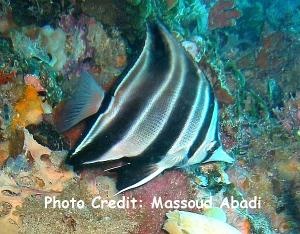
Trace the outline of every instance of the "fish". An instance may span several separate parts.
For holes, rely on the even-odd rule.
[[[63,133],[87,118],[90,123],[88,129],[74,149],[70,151],[68,163],[82,166],[101,163],[122,161],[121,166],[111,168],[107,171],[117,172],[118,176],[117,183],[118,193],[141,186],[154,178],[166,170],[172,168],[184,168],[196,164],[217,161],[233,163],[233,158],[226,153],[221,143],[218,124],[218,104],[209,81],[195,63],[191,57],[177,41],[162,22],[148,23],[146,37],[143,49],[136,61],[116,86],[109,91],[104,91],[87,71],[82,72],[80,82],[73,96],[65,102],[64,108],[55,122],[56,130]]]

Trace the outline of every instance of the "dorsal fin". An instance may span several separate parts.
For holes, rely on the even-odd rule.
[[[58,132],[64,132],[68,130],[83,120],[92,115],[96,113],[99,109],[103,100],[105,94],[102,88],[97,84],[92,75],[85,71],[81,73],[79,82],[72,96],[67,100],[60,105],[55,108],[53,118],[54,124]]]

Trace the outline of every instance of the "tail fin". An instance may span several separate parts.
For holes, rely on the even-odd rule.
[[[234,161],[234,159],[225,152],[222,146],[219,146],[208,159],[203,162],[204,163],[210,162],[219,161],[230,163],[233,163]]]

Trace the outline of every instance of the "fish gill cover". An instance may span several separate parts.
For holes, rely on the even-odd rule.
[[[27,0],[0,0],[0,233],[117,233],[155,234],[160,233],[237,233],[250,234],[281,233],[292,234],[300,233],[300,66],[300,2],[292,0],[217,0],[67,0],[63,1]],[[92,147],[86,154],[75,155],[80,163],[74,166],[69,160],[83,142]],[[100,159],[98,164],[80,165],[90,157]],[[71,127],[60,132],[58,122]],[[208,162],[216,154],[222,162]],[[160,25],[155,31],[148,28],[156,22]],[[89,134],[98,138],[85,137]],[[127,187],[125,192],[117,193]],[[105,130],[105,135],[98,137]]]

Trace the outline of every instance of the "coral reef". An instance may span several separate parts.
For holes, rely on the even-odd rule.
[[[127,51],[125,42],[116,28],[111,28],[110,31],[105,30],[102,24],[93,18],[82,15],[77,18],[72,15],[63,15],[59,23],[62,29],[67,34],[66,51],[68,58],[64,67],[63,74],[67,75],[70,77],[77,75],[83,70],[90,70],[95,76],[102,87],[106,89],[110,88],[116,79],[123,71],[127,64]]]
[[[91,0],[81,2],[83,12],[94,17],[101,22],[111,25],[117,25],[124,33],[131,44],[140,44],[143,38],[145,31],[145,22],[158,18],[162,19],[169,27],[179,39],[187,38],[191,35],[205,34],[208,27],[208,19],[209,11],[201,1],[191,0],[167,1],[162,0],[154,1],[140,0],[142,1],[130,1],[126,4],[122,1],[105,1],[100,5]],[[112,14],[105,14],[107,7]],[[123,9],[122,13],[119,9]]]
[[[1,0],[0,6],[0,226],[5,233],[102,233],[164,233],[163,226],[171,233],[184,233],[184,219],[177,220],[182,213],[189,211],[195,212],[197,217],[217,217],[244,234],[257,233],[299,233],[300,207],[299,185],[300,165],[300,100],[299,57],[300,47],[299,8],[298,1],[287,0],[283,5],[281,1],[245,0],[241,1],[223,0],[156,0],[98,1],[90,0],[68,1],[11,1]],[[94,75],[97,82],[107,91],[119,80],[126,69],[134,61],[143,47],[146,23],[157,18],[163,21],[182,45],[190,54],[211,83],[220,105],[220,119],[221,138],[228,153],[233,154],[237,161],[231,166],[216,163],[168,171],[143,186],[126,192],[124,196],[143,201],[143,207],[136,209],[93,209],[90,204],[93,197],[99,196],[117,201],[123,196],[116,196],[115,177],[99,168],[87,168],[76,172],[65,163],[68,147],[73,145],[84,130],[84,122],[63,136],[58,134],[52,125],[53,109],[73,91],[81,71],[87,70]],[[152,197],[160,197],[164,200],[190,199],[198,201],[212,197],[214,207],[174,212],[172,208],[151,209]],[[44,196],[55,196],[59,199],[83,199],[87,206],[83,209],[44,209]],[[262,203],[262,208],[218,208],[224,199],[249,200],[258,195]]]

